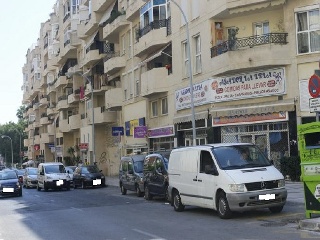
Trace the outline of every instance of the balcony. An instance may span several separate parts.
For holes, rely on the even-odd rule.
[[[70,37],[70,45],[74,47],[80,46],[81,44],[81,40],[80,40],[76,31],[72,31],[74,32],[71,32]]]
[[[77,32],[76,30],[77,36],[78,38],[84,40],[89,37],[88,36],[88,35],[85,34],[85,23],[83,22],[79,23],[81,24],[77,24]]]
[[[114,88],[109,90],[105,92],[105,103],[106,109],[114,109],[112,110],[118,109],[122,107],[123,97],[123,95],[122,88],[118,87],[120,88]]]
[[[43,115],[42,117],[41,115],[40,121],[40,125],[47,125],[52,123],[50,122],[49,119],[47,115]]]
[[[95,12],[105,12],[109,7],[113,2],[114,4],[114,0],[96,0],[91,2],[92,6],[92,11]]]
[[[81,65],[82,65],[81,67],[87,66],[88,65],[92,65],[96,62],[103,58],[103,55],[100,54],[98,49],[93,49],[95,50],[90,50],[86,53]]]
[[[168,80],[168,70],[164,67],[160,67],[162,68],[154,68],[146,72],[141,74],[141,96],[146,97],[150,96],[154,94],[162,93],[167,92],[169,87]]]
[[[29,139],[23,139],[23,143],[24,147],[28,147],[29,145]]]
[[[40,126],[40,121],[39,120],[35,120],[32,125],[33,125],[33,129],[41,127]]]
[[[40,135],[35,135],[34,138],[34,144],[40,144]]]
[[[133,19],[139,18],[139,12],[141,7],[146,4],[143,0],[130,0],[128,8],[126,10],[126,18],[130,21],[135,20]]]
[[[91,12],[91,16],[88,22],[85,23],[84,29],[84,33],[86,36],[90,36],[92,35],[98,30],[99,26],[100,18],[98,17],[99,15],[93,12],[92,14]]]
[[[75,114],[77,115],[73,115],[69,117],[69,121],[71,130],[79,130],[81,127],[81,118],[80,114]]]
[[[137,57],[140,57],[145,54],[149,52],[152,52],[157,50],[161,47],[163,47],[169,43],[170,41],[167,36],[171,33],[171,19],[163,19],[165,20],[155,21],[153,22],[138,31],[137,35],[138,41],[134,46],[135,47],[135,51],[134,51]]]
[[[40,134],[40,144],[45,144],[54,142],[54,136],[49,134],[50,133],[44,133]]]
[[[68,99],[67,101],[67,97],[66,95],[62,95],[64,96],[60,96],[58,99],[58,102],[56,108],[58,110],[64,109],[68,109],[69,108]]]
[[[71,127],[69,123],[69,120],[67,119],[61,119],[59,122],[59,130],[64,133],[66,132],[70,132],[71,131]]]
[[[40,103],[38,102],[36,103],[34,103],[33,106],[33,111],[35,111],[39,109]]]
[[[68,95],[68,103],[71,104],[79,102],[80,98],[80,89],[75,90],[73,93],[72,93]]]
[[[103,39],[105,39],[109,41],[110,42],[119,42],[119,33],[129,25],[131,23],[126,20],[126,16],[124,15],[119,15],[118,17],[114,19],[111,23],[107,24],[103,29]]]
[[[48,99],[46,95],[42,95],[40,99],[40,103],[39,101],[40,105],[41,106],[47,106],[48,102]]]
[[[117,112],[115,111],[106,111],[104,107],[96,107],[98,108],[94,108],[94,123],[97,124],[104,124],[113,123],[117,122]],[[92,123],[92,113],[90,110],[88,113],[88,124],[91,125]]]
[[[56,88],[67,85],[68,84],[68,80],[66,76],[59,76],[56,82],[55,83],[55,88]]]
[[[49,116],[54,115],[58,112],[57,111],[55,107],[48,107],[47,110],[47,115]]]
[[[212,70],[218,74],[229,72],[235,70],[249,68],[274,67],[290,64],[286,54],[290,51],[287,40],[287,33],[272,33],[258,36],[253,36],[245,38],[237,39],[233,41],[227,41],[211,48],[211,59]],[[228,65],[224,63],[228,61]]]
[[[124,56],[120,56],[120,52],[115,52],[117,53],[109,53],[105,56],[104,61],[104,72],[110,74],[108,75],[112,75],[120,70],[120,69],[125,67],[126,65],[126,59]]]

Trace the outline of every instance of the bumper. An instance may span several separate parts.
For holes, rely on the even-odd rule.
[[[105,178],[101,178],[103,179],[84,179],[84,184],[87,186],[103,186],[107,185],[105,183]]]
[[[287,190],[283,188],[284,189],[272,189],[268,190],[251,192],[239,193],[227,193],[226,195],[229,205],[230,210],[233,211],[240,211],[251,210],[261,208],[266,208],[271,207],[282,206],[286,203],[287,195]],[[274,199],[260,200],[259,201],[259,196],[272,196],[269,194],[274,194],[275,198]]]
[[[37,180],[27,180],[27,186],[32,187],[37,187],[37,182],[38,184]]]
[[[0,195],[1,197],[12,196],[20,196],[22,192],[22,188],[21,187],[19,188],[13,188],[13,192],[12,189],[10,186],[10,191],[8,190],[4,190],[9,188],[1,188],[0,191]]]
[[[45,184],[47,188],[52,188],[50,189],[59,188],[66,188],[70,187],[70,181],[62,180],[54,180],[56,181],[46,182]]]

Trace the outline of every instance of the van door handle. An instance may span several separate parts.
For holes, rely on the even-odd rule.
[[[202,182],[201,178],[200,180],[199,178],[198,182]]]

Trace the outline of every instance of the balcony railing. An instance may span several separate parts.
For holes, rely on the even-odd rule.
[[[215,46],[210,49],[211,51],[211,58],[215,57],[229,51],[234,51],[241,48],[248,47],[253,48],[251,47],[268,44],[274,43],[272,44],[285,44],[289,43],[287,41],[288,33],[269,33],[267,34],[259,35],[236,39],[234,40],[229,40]]]
[[[120,57],[120,52],[109,52],[109,54],[108,52],[104,58],[104,62],[105,62],[110,59],[116,57]]]
[[[141,29],[140,28],[137,32],[137,40],[148,33],[154,29],[159,29],[165,27],[167,28],[167,35],[170,35],[171,33],[171,18],[167,18],[169,19],[156,20],[150,23]]]

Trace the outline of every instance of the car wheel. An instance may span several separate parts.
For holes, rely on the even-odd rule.
[[[176,189],[173,194],[173,204],[174,210],[178,212],[182,212],[184,210],[185,206],[182,204],[180,195],[178,191]]]
[[[44,191],[48,191],[48,187],[45,181],[44,183]]]
[[[275,207],[271,207],[269,208],[270,212],[275,213],[279,213],[283,210],[283,206],[279,206]]]
[[[152,200],[153,197],[151,193],[150,195],[150,191],[148,185],[146,185],[144,191],[145,189],[145,196],[144,196],[146,200]]]
[[[37,187],[37,191],[41,191],[41,188],[38,184]]]
[[[67,191],[70,191],[70,183],[67,183],[67,188],[66,186]]]
[[[142,193],[139,186],[137,184],[136,189],[136,194],[138,197],[142,197],[143,194]]]
[[[229,205],[227,199],[225,195],[225,193],[221,192],[218,196],[217,204],[217,208],[219,216],[222,219],[227,219],[231,218],[232,214],[232,212],[229,207]]]
[[[127,191],[127,189],[122,185],[120,186],[122,195],[126,195]]]
[[[22,189],[21,189],[18,195],[20,197],[22,197]]]

